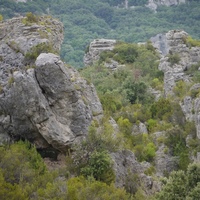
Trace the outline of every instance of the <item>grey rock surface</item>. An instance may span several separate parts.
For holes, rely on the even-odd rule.
[[[166,148],[167,148],[164,144],[159,146],[157,152],[156,150],[155,165],[156,169],[156,173],[158,176],[162,176],[165,175],[165,176],[174,170],[177,170],[178,168],[178,157],[172,156],[168,153]]]
[[[188,35],[187,33],[181,30],[172,30],[164,34],[160,34],[155,37],[151,38],[151,40],[155,48],[156,47],[161,53],[162,57],[160,61],[159,69],[164,72],[164,91],[166,96],[171,95],[173,95],[173,89],[176,84],[177,81],[182,80],[189,83],[191,79],[189,75],[185,73],[192,65],[197,64],[200,60],[200,48],[198,47],[191,47],[187,46],[186,42],[185,42]],[[180,59],[181,60],[177,63],[171,64],[169,61],[169,55],[177,55]]]
[[[140,122],[139,124],[135,124],[132,128],[132,134],[134,135],[143,134],[147,134],[148,132],[146,125],[144,123]]]
[[[148,169],[151,166],[150,163],[144,162],[142,163],[138,162],[133,152],[132,152],[128,150],[124,150],[113,153],[111,155],[114,165],[113,167],[116,175],[116,183],[115,183],[117,187],[124,187],[128,180],[132,177],[137,174],[139,178],[142,182],[146,184],[145,187],[151,189],[152,187],[153,182],[152,178],[144,174],[144,171]]]
[[[186,40],[188,36],[186,32],[179,30],[171,30],[165,34],[159,35],[151,39],[153,44],[160,52],[162,56],[161,61],[160,59],[159,69],[164,72],[164,91],[165,97],[175,97],[174,89],[178,81],[182,81],[190,87],[187,92],[194,90],[198,91],[200,87],[198,83],[193,83],[190,73],[187,73],[188,69],[193,65],[200,63],[200,47],[196,46],[197,47],[192,47],[186,44]],[[188,94],[179,103],[181,107],[187,121],[194,121],[196,126],[198,139],[200,136],[200,102],[199,97],[193,97]],[[169,55],[177,55],[181,61],[173,64],[169,62]]]
[[[63,36],[63,27],[61,23],[51,18],[42,18],[42,23],[26,25],[23,24],[23,18],[15,18],[0,24],[0,33],[5,32],[0,40],[0,55],[1,59],[0,66],[0,82],[1,86],[0,99],[0,144],[9,140],[26,139],[35,144],[37,148],[45,148],[52,147],[57,150],[65,152],[69,148],[71,144],[77,142],[87,135],[88,129],[92,120],[100,118],[102,114],[102,107],[93,85],[87,83],[87,81],[80,77],[76,70],[68,67],[61,61],[59,56],[51,53],[41,53],[37,58],[33,66],[24,65],[25,54],[31,51],[32,47],[45,42],[51,43],[55,51],[59,51]],[[41,32],[47,30],[47,34],[42,34],[43,37],[48,36],[45,38],[41,38]]]
[[[116,40],[104,39],[98,39],[94,40],[94,41],[90,43],[88,52],[85,54],[84,58],[83,62],[84,61],[85,66],[90,65],[91,65],[96,62],[99,58],[101,52],[105,51],[109,51],[113,50],[115,43],[116,45]],[[113,63],[114,69],[116,64],[117,63]]]
[[[170,6],[178,5],[182,3],[186,3],[188,1],[186,0],[149,0],[147,5],[146,6],[151,9],[155,11],[157,10],[158,6],[164,6],[162,5],[167,6],[169,7]]]

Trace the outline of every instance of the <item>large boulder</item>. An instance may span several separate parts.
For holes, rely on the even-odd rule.
[[[26,54],[32,52],[33,47],[37,47],[38,44],[51,44],[54,51],[59,51],[63,36],[63,28],[61,23],[51,18],[41,18],[38,23],[32,23],[29,25],[23,23],[25,18],[16,18],[0,24],[0,29],[2,34],[0,40],[0,58],[1,56],[0,67],[1,71],[0,76],[1,91],[0,96],[0,143],[6,142],[18,139],[26,139],[32,142],[38,149],[51,148],[64,152],[74,143],[78,142],[87,135],[88,129],[92,120],[102,115],[102,107],[95,90],[94,86],[90,84],[85,80],[81,78],[76,70],[66,66],[61,60],[59,56],[52,53],[41,53],[34,63],[27,63]],[[13,28],[13,38],[11,34]]]

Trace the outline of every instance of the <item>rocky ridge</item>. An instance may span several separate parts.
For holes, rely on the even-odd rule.
[[[11,141],[17,139],[27,139],[36,145],[38,149],[51,148],[65,153],[72,143],[76,143],[87,135],[88,128],[94,117],[98,118],[102,113],[102,108],[95,90],[93,86],[87,83],[87,81],[81,78],[76,70],[68,67],[61,60],[59,56],[48,52],[48,49],[40,49],[39,53],[36,51],[40,46],[45,44],[45,48],[51,46],[54,52],[59,52],[63,37],[63,25],[57,20],[47,17],[42,17],[36,22],[27,23],[27,18],[20,17],[6,21],[0,24],[0,59],[1,77],[0,82],[1,86],[0,103],[0,143]],[[34,50],[38,53],[35,63],[31,58],[31,63],[27,58],[27,54],[31,55],[35,53]]]

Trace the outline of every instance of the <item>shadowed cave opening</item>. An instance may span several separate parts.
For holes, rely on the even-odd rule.
[[[40,154],[42,158],[48,158],[53,161],[57,161],[57,157],[60,152],[60,151],[57,150],[52,147],[47,147],[49,148],[41,148],[37,149],[38,153]]]

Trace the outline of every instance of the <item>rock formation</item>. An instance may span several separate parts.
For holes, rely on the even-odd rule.
[[[113,50],[115,43],[116,45],[116,40],[102,39],[98,39],[94,40],[94,41],[90,43],[88,51],[85,55],[84,58],[84,62],[85,66],[90,65],[91,65],[96,61],[99,59],[100,53],[104,51],[108,51]]]
[[[183,81],[189,87],[188,91],[198,91],[200,87],[198,83],[192,82],[192,78],[190,72],[188,75],[187,71],[194,65],[198,64],[200,61],[200,47],[196,46],[190,46],[187,42],[188,35],[186,32],[179,30],[173,30],[164,34],[160,34],[153,38],[151,40],[153,44],[161,53],[162,57],[160,61],[159,69],[164,72],[164,88],[165,96],[174,96],[174,89],[179,81]],[[200,138],[200,98],[198,97],[192,97],[189,95],[184,97],[183,101],[180,104],[187,120],[190,121],[194,121],[196,125],[198,138]],[[168,57],[176,55],[180,59],[175,63],[171,63]]]
[[[182,3],[186,3],[187,0],[149,0],[147,5],[146,6],[151,9],[155,11],[156,11],[157,7],[160,6],[164,5],[165,6],[171,6],[178,5]]]
[[[0,59],[1,77],[0,82],[1,86],[0,103],[0,143],[15,139],[26,139],[35,144],[37,148],[43,149],[52,147],[60,151],[66,151],[72,143],[77,142],[87,135],[88,127],[95,116],[97,119],[102,113],[102,108],[95,90],[93,86],[87,83],[87,81],[81,78],[76,70],[68,67],[61,61],[59,56],[48,52],[48,47],[52,46],[53,52],[59,52],[63,37],[63,27],[61,23],[48,17],[40,17],[37,22],[27,22],[28,18],[21,18],[12,19],[0,24]],[[37,55],[34,63],[32,55]],[[43,50],[39,47],[45,47]],[[27,58],[31,57],[31,61]]]
[[[145,187],[151,189],[152,187],[153,181],[151,178],[144,174],[144,171],[148,169],[151,166],[150,163],[145,162],[141,163],[138,162],[133,152],[126,150],[122,150],[124,151],[119,151],[115,153],[112,153],[111,156],[113,160],[114,164],[114,167],[113,167],[116,174],[116,186],[119,187],[125,187],[125,186],[129,187],[128,184],[128,179],[134,178],[134,175],[139,175],[138,179],[146,179],[145,183],[146,183]]]

